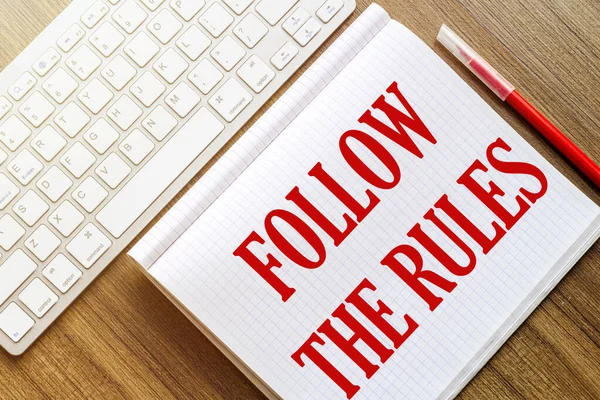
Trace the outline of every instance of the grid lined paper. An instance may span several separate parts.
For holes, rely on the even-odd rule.
[[[308,359],[303,369],[290,357],[365,277],[377,287],[377,295],[395,312],[388,320],[402,332],[405,328],[402,317],[407,312],[421,326],[369,381],[351,360],[329,343],[318,350],[361,389],[353,399],[425,399],[451,396],[500,339],[572,264],[598,234],[600,209],[535,151],[429,48],[401,24],[389,22],[359,53],[294,116],[284,122],[285,129],[256,153],[257,159],[244,164],[238,177],[233,170],[223,185],[218,199],[198,197],[193,206],[204,210],[160,256],[148,272],[281,397],[287,399],[345,399],[344,393]],[[493,214],[455,181],[476,159],[485,160],[486,148],[499,137],[514,149],[506,158],[529,162],[541,168],[549,180],[549,190],[486,256],[447,219],[443,219],[477,252],[477,268],[466,277],[452,277],[438,262],[406,234],[417,222],[437,242],[457,257],[461,256],[442,234],[421,218],[444,193],[489,236]],[[281,208],[303,215],[284,197],[295,185],[338,226],[342,226],[341,214],[349,212],[306,173],[318,162],[322,162],[328,172],[364,203],[364,189],[371,188],[382,202],[338,248],[326,239],[327,261],[322,267],[310,271],[291,264],[268,240],[259,256],[269,251],[284,263],[276,275],[298,291],[286,304],[248,265],[231,254],[253,230],[264,236],[264,217],[273,209]],[[374,131],[357,123],[358,119],[394,80],[439,143],[434,145],[416,137],[425,158],[418,159]],[[390,191],[374,190],[350,170],[338,151],[339,136],[350,129],[361,129],[378,138],[399,162],[403,176],[399,185]],[[458,283],[453,293],[435,292],[446,299],[434,312],[391,271],[379,262],[395,246],[406,243],[413,245],[422,253],[426,267]],[[518,204],[513,200],[521,186],[536,191],[536,181],[524,175],[505,175],[491,170],[488,177],[479,174],[479,179],[491,179],[508,192],[501,203],[514,213]],[[303,250],[307,244],[282,228],[294,245]],[[377,166],[377,161],[365,151],[356,150],[370,165]],[[359,347],[373,363],[378,359],[362,342]],[[304,217],[322,239],[326,235]],[[335,327],[349,335],[341,324],[334,322]],[[392,347],[382,333],[377,338]]]
[[[132,257],[148,270],[151,266],[225,190],[269,145],[302,110],[323,90],[354,56],[359,53],[382,28],[390,21],[390,17],[384,9],[374,4],[366,10],[280,98],[215,164],[149,231],[128,253]]]

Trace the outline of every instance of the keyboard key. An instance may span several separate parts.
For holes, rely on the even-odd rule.
[[[108,193],[92,176],[88,176],[83,182],[72,194],[73,199],[83,207],[89,213],[93,212],[108,195]]]
[[[234,78],[230,78],[209,100],[209,104],[228,122],[232,122],[246,107],[253,99],[252,95]]]
[[[45,76],[61,59],[61,55],[53,48],[49,48],[49,49],[45,51],[41,57],[32,65],[33,70],[41,77]]]
[[[173,84],[185,71],[189,66],[185,59],[179,55],[176,51],[170,48],[154,63],[153,68],[162,78],[170,84]]]
[[[178,114],[181,118],[185,118],[195,107],[200,102],[200,98],[195,91],[191,89],[187,83],[182,82],[166,97],[165,101],[170,108]]]
[[[86,80],[101,64],[101,59],[95,55],[95,54],[88,46],[84,44],[77,49],[67,60],[66,65],[82,80]]]
[[[229,6],[236,14],[241,15],[248,7],[254,0],[223,0],[225,4]]]
[[[58,47],[66,53],[73,49],[73,48],[85,35],[85,31],[82,27],[77,24],[73,24],[58,40],[57,43]]]
[[[96,159],[94,155],[82,144],[80,142],[76,142],[60,159],[61,164],[76,178],[79,178],[95,163]]]
[[[123,89],[133,78],[136,74],[136,69],[120,55],[116,55],[100,73],[113,88],[119,91]]]
[[[307,45],[317,34],[321,29],[321,25],[315,18],[310,18],[300,29],[294,36],[294,39],[303,47]]]
[[[200,24],[209,31],[210,34],[217,38],[233,23],[234,19],[226,10],[225,8],[218,3],[214,2],[199,19]]]
[[[54,121],[58,127],[70,137],[73,138],[90,122],[91,118],[75,103],[71,102],[55,117]]]
[[[77,282],[82,275],[82,272],[69,260],[62,254],[58,254],[48,265],[42,272],[43,276],[57,289],[64,294]]]
[[[52,212],[48,218],[48,220],[63,236],[67,237],[71,235],[74,231],[84,220],[83,214],[79,212],[72,203],[67,200],[65,200],[56,210]]]
[[[253,49],[268,32],[268,28],[253,14],[248,14],[234,29],[235,34],[246,46]]]
[[[132,170],[126,162],[122,160],[122,158],[115,153],[111,153],[95,170],[96,174],[110,187],[114,189],[130,174]]]
[[[112,16],[113,20],[124,30],[129,34],[132,34],[146,19],[148,15],[134,0],[127,0]]]
[[[18,343],[31,329],[35,324],[34,320],[27,315],[15,302],[9,304],[7,308],[0,313],[0,328],[13,342]]]
[[[259,93],[272,81],[275,76],[274,71],[270,68],[256,55],[252,55],[237,72],[238,76],[253,90],[257,93]]]
[[[23,103],[19,109],[20,114],[24,117],[36,128],[40,126],[55,110],[55,108],[40,92],[36,91]]]
[[[105,85],[101,83],[99,79],[95,78],[78,94],[78,99],[94,114],[98,114],[112,99],[114,95]]]
[[[154,148],[154,143],[143,134],[139,129],[136,129],[118,146],[121,151],[130,161],[136,165],[140,164],[152,151]]]
[[[292,36],[310,19],[310,15],[304,8],[300,7],[284,22],[282,26],[285,31],[291,36]]]
[[[102,24],[90,37],[90,42],[100,53],[106,57],[110,56],[124,41],[125,37],[108,21]]]
[[[323,6],[318,10],[316,14],[319,19],[325,23],[327,23],[340,11],[344,4],[343,0],[327,0]]]
[[[9,203],[17,196],[20,190],[4,173],[0,173],[0,210],[4,210]]]
[[[46,261],[51,254],[59,247],[61,242],[59,238],[55,235],[44,225],[40,225],[29,238],[26,239],[25,244],[28,249],[42,262]]]
[[[25,222],[30,227],[36,224],[39,219],[48,211],[49,207],[47,203],[35,192],[33,190],[29,190],[13,207],[15,214]]]
[[[101,1],[97,1],[81,16],[81,20],[84,24],[86,26],[91,29],[108,13],[109,7]]]
[[[201,108],[180,130],[175,133],[172,137],[148,162],[107,204],[97,215],[96,219],[116,238],[120,237],[157,198],[224,129],[224,125],[205,108]]]
[[[28,185],[43,168],[43,164],[28,150],[24,148],[8,165],[8,171],[23,185]]]
[[[0,139],[11,151],[15,151],[32,133],[30,129],[16,116],[12,114],[0,127]]]
[[[107,114],[111,120],[117,124],[124,131],[128,130],[131,126],[142,114],[142,110],[127,96],[123,95],[113,106],[109,108]]]
[[[166,44],[183,28],[183,24],[173,16],[171,12],[166,9],[162,9],[158,14],[148,25],[148,29],[161,43]]]
[[[52,126],[48,125],[31,141],[30,145],[45,161],[50,161],[66,146],[67,142]]]
[[[12,103],[4,96],[0,96],[0,119],[1,119],[9,112],[12,107]]]
[[[39,318],[43,317],[53,306],[58,300],[58,296],[43,283],[39,278],[35,278],[18,296],[19,300],[32,312]]]
[[[62,68],[58,68],[42,85],[43,90],[47,93],[59,104],[63,104],[66,99],[77,89],[78,83]]]
[[[6,261],[0,266],[0,304],[4,303],[25,281],[37,268],[36,263],[31,260],[21,249],[17,249],[12,255],[8,257]]]
[[[205,0],[171,0],[170,5],[173,10],[183,19],[188,22],[203,8],[206,3]]]
[[[29,72],[25,72],[20,78],[9,87],[8,92],[13,99],[17,101],[21,100],[37,83],[37,79]]]
[[[4,150],[0,149],[0,165],[6,161],[8,157],[8,155]]]
[[[100,117],[94,124],[84,135],[84,140],[90,144],[99,154],[103,154],[119,139],[119,133],[104,119]]]
[[[152,73],[147,71],[131,86],[130,91],[139,101],[147,107],[150,107],[166,90],[165,85],[157,78]]]
[[[140,67],[145,67],[152,58],[159,52],[160,48],[145,32],[140,32],[125,48],[125,53]]]
[[[87,269],[91,268],[96,261],[109,249],[112,243],[98,228],[91,223],[88,223],[80,232],[66,247],[67,251],[82,265]]]
[[[203,94],[207,94],[223,79],[224,75],[207,59],[203,59],[188,76],[188,78]]]
[[[156,140],[161,141],[170,134],[177,125],[177,119],[172,116],[162,105],[159,105],[146,117],[142,123],[142,125]]]
[[[61,198],[74,183],[56,166],[51,166],[49,170],[39,179],[36,185],[39,189],[43,193],[53,202],[55,202]]]
[[[4,214],[0,220],[0,245],[5,251],[9,251],[18,241],[24,235],[26,231],[12,216],[8,214]]]
[[[263,0],[256,6],[256,10],[270,25],[275,26],[283,17],[299,0]]]
[[[193,61],[197,60],[201,54],[205,52],[212,43],[208,36],[203,33],[200,29],[195,26],[191,26],[176,42],[176,44],[182,52],[183,52]]]
[[[154,11],[165,1],[163,0],[140,0],[149,10]]]
[[[295,57],[299,52],[298,48],[291,42],[287,42],[270,60],[273,65],[280,71],[284,69]]]
[[[211,56],[227,71],[231,71],[235,66],[246,54],[246,52],[241,45],[240,45],[230,36],[226,36],[211,52]]]

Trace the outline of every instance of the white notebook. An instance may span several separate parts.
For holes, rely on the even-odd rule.
[[[426,399],[454,397],[514,331],[600,235],[600,209],[545,160],[504,121],[423,42],[379,7],[373,4],[281,98],[151,230],[129,253],[145,268],[150,278],[185,312],[187,316],[271,398],[300,399]]]

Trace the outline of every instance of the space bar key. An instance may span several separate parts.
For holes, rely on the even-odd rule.
[[[120,237],[169,186],[202,152],[224,129],[224,125],[205,108],[202,108],[187,122],[107,204],[96,216],[101,225],[116,238]]]

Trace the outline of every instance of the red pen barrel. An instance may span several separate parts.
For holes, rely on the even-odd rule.
[[[514,86],[489,64],[463,40],[445,25],[443,25],[438,35],[438,40],[456,57],[466,66],[501,99],[507,102],[532,125],[584,174],[598,187],[600,187],[600,167],[572,142],[553,124],[542,114],[537,110],[515,90]]]
[[[506,102],[509,104],[534,127],[573,164],[593,182],[598,187],[600,187],[600,167],[568,138],[551,122],[525,99],[515,90],[507,97]]]

